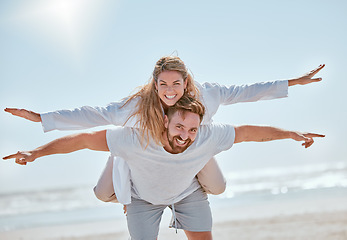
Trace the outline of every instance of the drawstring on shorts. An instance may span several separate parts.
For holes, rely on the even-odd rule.
[[[171,205],[172,209],[172,211],[173,217],[172,215],[173,219],[174,225],[176,232],[177,235],[177,221],[176,217],[174,204]]]

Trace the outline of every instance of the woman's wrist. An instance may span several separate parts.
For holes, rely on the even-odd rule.
[[[293,86],[298,84],[298,79],[289,79],[288,82],[288,86]]]

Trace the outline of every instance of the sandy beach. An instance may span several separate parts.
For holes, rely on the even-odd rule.
[[[277,196],[270,199],[261,200],[242,205],[219,204],[217,208],[212,201],[211,205],[214,220],[213,231],[213,239],[226,240],[234,239],[241,240],[269,240],[273,239],[280,240],[306,239],[325,240],[347,240],[347,193],[344,188],[343,191],[328,191],[323,194],[318,192],[287,196]],[[0,239],[6,240],[95,240],[128,239],[129,235],[126,228],[126,223],[125,219],[113,220],[79,223],[64,225],[39,227],[26,229],[22,229],[0,233]],[[184,232],[180,230],[177,235],[174,230],[167,227],[171,214],[169,211],[165,211],[162,222],[158,239],[173,240],[177,240],[186,239]]]
[[[253,239],[262,240],[276,239],[280,240],[295,239],[336,240],[343,240],[347,239],[347,211],[335,211],[337,212],[311,213],[296,215],[285,215],[275,217],[223,222],[214,224],[213,229],[213,239],[228,240],[232,239],[243,240]],[[128,239],[129,236],[127,231],[122,231],[116,232],[115,221],[110,221],[106,222],[100,222],[74,225],[50,227],[22,230],[2,235],[1,239],[29,239],[72,240],[101,240]],[[184,233],[180,230],[177,235],[174,230],[162,227],[160,231],[159,239],[177,240],[186,239]],[[99,230],[87,231],[90,228]],[[66,235],[64,236],[56,236],[58,235]]]

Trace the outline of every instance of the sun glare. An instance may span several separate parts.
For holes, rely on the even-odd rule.
[[[73,57],[81,58],[88,42],[89,37],[93,32],[94,27],[100,13],[100,9],[102,1],[94,0],[52,0],[48,1],[39,0],[35,1],[29,1],[17,7],[16,11],[9,16],[11,22],[17,27],[22,27],[23,32],[27,34],[26,36],[37,39],[37,40],[49,45],[58,46],[58,49],[62,49],[66,51],[66,53],[76,55]]]

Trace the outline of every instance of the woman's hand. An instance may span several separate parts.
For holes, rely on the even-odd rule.
[[[313,78],[320,70],[324,68],[325,64],[321,64],[315,69],[307,73],[300,77],[288,80],[288,86],[299,85],[304,85],[315,82],[318,82],[322,80],[322,78]]]
[[[24,109],[10,108],[6,108],[4,111],[9,113],[15,116],[21,117],[34,122],[41,122],[41,118],[40,114],[36,113],[35,112]]]

